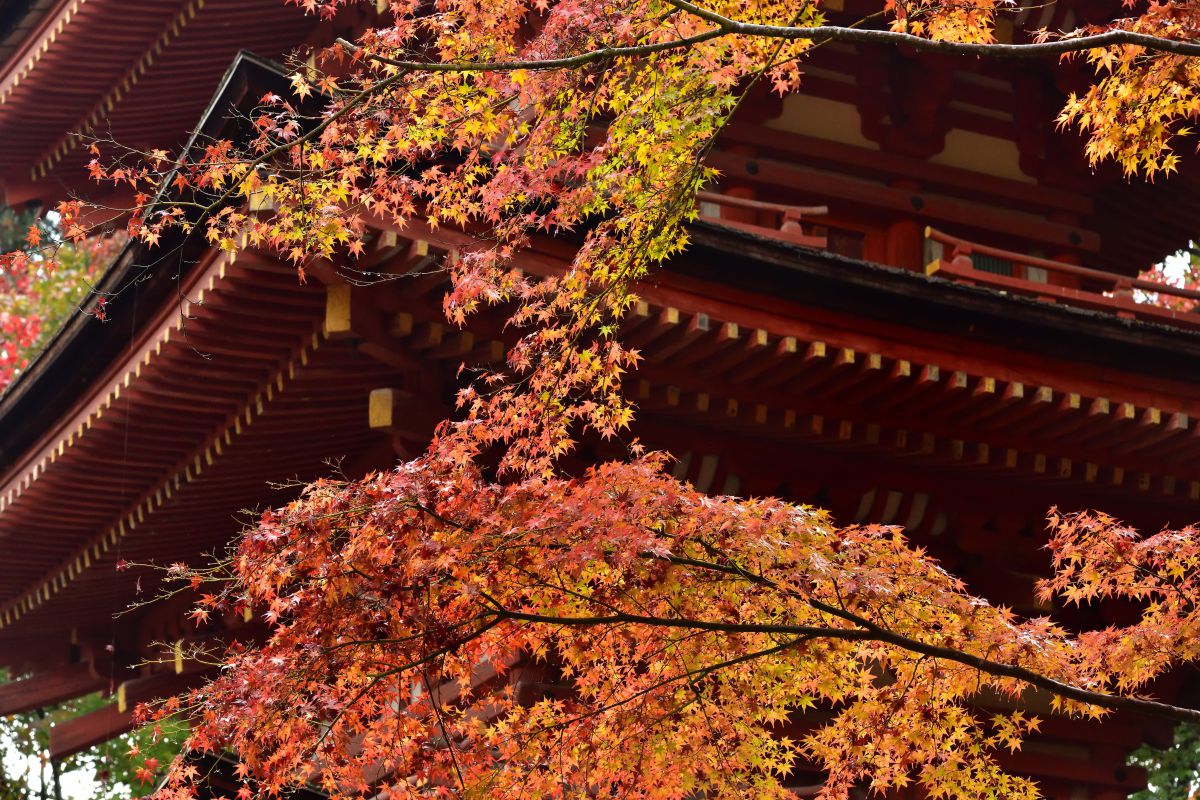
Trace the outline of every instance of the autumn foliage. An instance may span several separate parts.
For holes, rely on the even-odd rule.
[[[1189,252],[1187,262],[1181,266],[1166,264],[1157,265],[1140,273],[1138,278],[1168,287],[1193,291],[1200,291],[1200,266],[1197,265],[1194,254]],[[1191,298],[1171,295],[1166,293],[1154,292],[1147,290],[1145,300],[1159,306],[1182,312],[1190,312],[1196,309],[1197,301]]]
[[[1072,636],[1046,618],[1024,619],[978,598],[891,527],[838,527],[820,510],[776,501],[708,497],[664,474],[660,456],[598,467],[576,480],[532,480],[504,485],[487,482],[478,470],[429,456],[354,483],[317,482],[289,507],[266,513],[229,559],[227,575],[176,568],[200,589],[217,577],[224,581],[197,606],[196,617],[252,608],[274,625],[263,647],[231,653],[221,679],[156,711],[194,713],[193,750],[238,752],[249,795],[311,781],[334,797],[385,794],[404,797],[787,797],[786,777],[801,762],[829,770],[823,797],[842,798],[859,783],[881,790],[918,781],[935,797],[1037,797],[1033,783],[1005,774],[994,757],[999,749],[1017,749],[1039,720],[1021,711],[982,713],[972,704],[983,693],[1019,701],[1032,686],[1048,692],[1055,712],[1088,717],[1135,704],[1109,692],[1132,693],[1163,670],[1200,654],[1195,598],[1200,541],[1193,529],[1142,540],[1103,515],[1078,515],[1052,519],[1054,575],[1039,590],[1070,603],[1120,596],[1149,602],[1138,624]],[[187,798],[196,775],[181,765],[162,798]],[[797,712],[825,710],[828,722],[796,728]],[[539,688],[523,689],[521,674],[541,667]]]
[[[1058,120],[1064,124],[1073,124],[1089,135],[1085,149],[1093,163],[1111,159],[1119,163],[1127,175],[1153,176],[1174,172],[1179,164],[1178,140],[1194,135],[1192,125],[1200,109],[1200,62],[1194,57],[1149,52],[1137,46],[1089,50],[1084,57],[1095,67],[1099,79],[1083,93],[1071,95]],[[1200,32],[1200,9],[1192,2],[1149,2],[1141,13],[1118,21],[1112,27],[1146,33],[1169,40],[1193,41]]]
[[[92,178],[136,196],[135,208],[120,216],[131,236],[152,247],[172,231],[199,232],[221,248],[263,247],[292,259],[303,279],[308,259],[360,255],[373,224],[454,226],[478,235],[479,245],[461,248],[446,264],[455,285],[444,301],[448,319],[459,325],[483,305],[514,303],[510,324],[525,331],[502,371],[483,376],[459,398],[465,419],[455,429],[465,458],[503,444],[502,471],[547,475],[582,427],[608,436],[629,425],[633,406],[618,392],[622,377],[638,358],[613,334],[633,300],[632,284],[687,245],[686,223],[695,215],[694,193],[715,176],[703,157],[747,92],[760,83],[781,94],[801,90],[803,56],[815,41],[854,32],[829,26],[818,2],[726,0],[698,5],[685,0],[642,0],[614,5],[593,0],[421,3],[391,0],[389,23],[318,54],[319,70],[302,69],[292,76],[292,96],[266,95],[247,121],[253,131],[250,142],[208,141],[186,154],[107,152],[93,145]],[[1091,160],[1117,159],[1127,171],[1150,175],[1175,169],[1173,145],[1197,111],[1195,58],[1129,44],[1088,49],[1079,45],[1101,74],[1090,91],[1070,98],[1059,120],[1087,131]],[[908,38],[909,47],[928,41],[994,45],[997,17],[1011,10],[1004,2],[943,0],[888,2],[867,22]],[[582,244],[567,272],[532,282],[514,260],[535,235],[581,234]],[[1175,1],[1150,7],[1107,28],[1175,41],[1192,39],[1195,10]],[[99,210],[73,201],[62,208],[68,238],[85,237]],[[334,17],[348,0],[289,0],[322,17]],[[1069,41],[1103,31],[1096,27],[1066,32],[1034,32],[1038,38]]]
[[[77,242],[43,241],[55,235],[52,227],[27,214],[17,215],[8,210],[0,210],[0,235],[4,232],[4,219],[20,219],[33,223],[19,232],[24,247],[14,251],[0,277],[0,390],[4,389],[44,347],[69,315],[85,304],[95,313],[104,306],[102,297],[98,307],[93,296],[95,282],[123,243],[122,236],[94,236],[82,238]]]
[[[218,248],[263,248],[291,259],[302,280],[313,259],[340,259],[350,273],[373,227],[454,226],[477,237],[447,258],[446,317],[460,325],[483,306],[504,304],[520,335],[504,366],[461,388],[456,419],[444,423],[426,456],[354,483],[318,482],[285,509],[266,513],[217,567],[171,570],[203,595],[193,619],[247,611],[265,616],[272,631],[261,647],[234,647],[213,684],[145,713],[153,719],[180,712],[194,721],[191,753],[234,751],[244,799],[311,781],[335,797],[786,797],[787,776],[803,765],[826,770],[825,798],[843,798],[859,783],[881,791],[918,781],[935,797],[1035,797],[1036,786],[1002,771],[995,753],[1017,747],[1039,721],[1022,711],[980,712],[981,691],[1015,704],[1034,690],[1048,694],[1056,713],[1093,717],[1119,708],[1190,720],[1200,714],[1136,697],[1150,679],[1197,657],[1196,531],[1167,532],[1144,540],[1101,514],[1052,518],[1052,574],[1040,591],[1070,603],[1125,597],[1145,607],[1137,623],[1075,635],[1044,618],[1025,619],[976,597],[891,527],[838,527],[821,511],[780,501],[706,497],[663,471],[666,456],[640,454],[567,479],[557,465],[584,429],[608,437],[628,427],[634,410],[619,388],[639,357],[616,336],[639,278],[685,247],[696,191],[714,176],[703,158],[751,86],[796,92],[811,30],[826,22],[819,4],[725,0],[702,7],[681,0],[496,2],[392,0],[390,23],[320,54],[321,70],[298,70],[289,97],[266,94],[248,120],[250,142],[208,141],[190,153],[111,157],[96,146],[92,177],[135,194],[138,204],[122,218],[130,236],[151,248],[170,236],[198,233]],[[1089,133],[1089,155],[1150,176],[1176,167],[1172,143],[1196,112],[1194,59],[1131,44],[1087,51],[1102,74],[1094,88],[1069,100],[1061,119]],[[920,38],[991,46],[1000,3],[923,0],[882,6],[887,29]],[[576,235],[580,248],[567,270],[536,280],[517,267],[533,236]],[[1190,42],[1196,11],[1168,2],[1115,27]],[[174,763],[162,800],[191,798],[203,776],[184,757]],[[63,207],[67,237],[84,238],[85,206]],[[306,9],[332,17],[345,2],[304,0]],[[758,26],[759,34],[731,33],[727,21]]]

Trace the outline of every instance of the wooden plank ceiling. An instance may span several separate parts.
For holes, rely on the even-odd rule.
[[[107,620],[133,596],[132,587],[143,577],[138,570],[118,573],[113,566],[118,559],[165,563],[219,548],[239,529],[238,511],[264,502],[282,503],[289,493],[269,491],[268,483],[310,478],[333,471],[327,460],[358,455],[381,439],[365,423],[369,390],[396,383],[395,370],[324,337],[325,292],[318,286],[300,286],[291,267],[249,254],[237,259],[215,254],[182,296],[191,300],[165,307],[158,323],[130,345],[129,355],[31,455],[8,471],[0,485],[0,541],[10,555],[0,576],[0,644],[26,636],[44,637]],[[9,661],[20,653],[5,649],[0,658]]]
[[[312,37],[317,24],[314,18],[279,0],[59,0],[47,11],[0,68],[0,171],[11,200],[59,199],[65,187],[85,188],[89,155],[76,134],[86,132],[132,147],[177,147],[183,143],[232,59],[242,50],[277,59]]]

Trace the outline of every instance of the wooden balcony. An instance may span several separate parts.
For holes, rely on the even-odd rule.
[[[826,206],[791,205],[703,191],[697,196],[700,220],[770,238],[836,253],[845,256],[910,268],[909,260],[889,257],[909,245],[924,245],[923,273],[958,283],[985,287],[1004,294],[1031,298],[1041,302],[1112,314],[1122,318],[1200,329],[1200,291],[1125,276],[1076,264],[1029,255],[960,238],[926,226],[921,241],[904,241],[869,254],[863,251],[863,240],[874,233],[846,222]],[[1153,302],[1155,298],[1175,299],[1182,302]],[[890,232],[878,232],[886,239],[893,239]]]
[[[698,192],[697,197],[699,216],[703,219],[729,227],[825,250],[829,243],[828,237],[812,229],[813,217],[820,218],[828,214],[828,206],[800,206],[766,202],[713,192]]]
[[[925,273],[962,283],[987,287],[1008,294],[1033,298],[1039,301],[1109,313],[1124,318],[1200,329],[1200,311],[1169,308],[1149,302],[1146,296],[1153,295],[1200,302],[1200,291],[1171,286],[1148,280],[1123,276],[1078,265],[1036,257],[972,242],[926,227],[925,236],[933,256],[925,266]]]

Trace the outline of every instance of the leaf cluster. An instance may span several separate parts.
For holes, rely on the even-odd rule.
[[[1040,720],[1022,711],[979,712],[981,694],[1019,703],[1031,690],[1047,690],[1055,713],[1095,718],[1112,709],[1159,710],[1133,693],[1175,663],[1195,660],[1199,621],[1191,605],[1200,539],[1191,529],[1139,540],[1114,520],[1094,514],[1053,519],[1055,576],[1041,588],[1075,602],[1111,595],[1150,601],[1140,622],[1073,636],[1045,618],[1023,619],[974,595],[892,527],[835,527],[824,512],[779,501],[708,497],[665,474],[661,456],[593,468],[583,478],[490,483],[473,467],[428,456],[358,482],[319,481],[288,507],[265,513],[219,570],[226,583],[197,606],[203,615],[254,610],[273,626],[265,644],[231,651],[218,680],[147,714],[185,713],[194,721],[191,751],[239,753],[247,793],[273,795],[309,782],[338,799],[386,792],[412,797],[578,797],[618,793],[631,798],[788,797],[787,777],[800,766],[827,771],[822,798],[845,798],[859,784],[881,791],[918,783],[934,798],[1035,798],[1036,786],[1001,769],[995,752],[1019,747]],[[161,800],[190,798],[197,776],[180,760]],[[520,675],[537,666],[555,677],[531,696]],[[822,710],[825,724],[797,730],[799,714]],[[215,574],[175,567],[178,578],[202,584]]]

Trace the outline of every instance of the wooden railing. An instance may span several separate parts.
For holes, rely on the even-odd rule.
[[[1180,311],[1136,300],[1134,291],[1200,301],[1200,291],[1171,286],[1143,279],[1126,277],[1073,264],[1036,257],[972,242],[926,227],[925,238],[942,246],[942,256],[927,263],[925,274],[949,278],[958,282],[981,285],[1050,302],[1115,313],[1119,316],[1200,328],[1200,312]],[[1004,275],[978,268],[976,260],[979,255],[1014,265],[1014,275]],[[1032,280],[1028,277],[1034,270],[1046,280]],[[1081,288],[1076,288],[1062,283],[1076,284]]]
[[[1200,291],[1163,284],[977,243],[926,226],[924,239],[941,247],[941,254],[925,265],[925,273],[967,284],[978,285],[1043,301],[1114,314],[1121,317],[1200,329]],[[703,191],[697,195],[701,218],[721,225],[820,249],[830,248],[829,234],[842,226],[828,217],[828,206],[799,206],[767,202]],[[1197,302],[1196,311],[1171,308],[1149,302],[1145,294]]]
[[[697,196],[701,218],[718,224],[816,248],[826,248],[827,237],[806,232],[803,225],[805,218],[825,216],[828,212],[828,206],[797,206],[753,200],[712,192],[698,192]],[[737,220],[720,213],[724,209],[734,209],[749,212],[758,219],[767,218],[771,220],[770,225]]]

